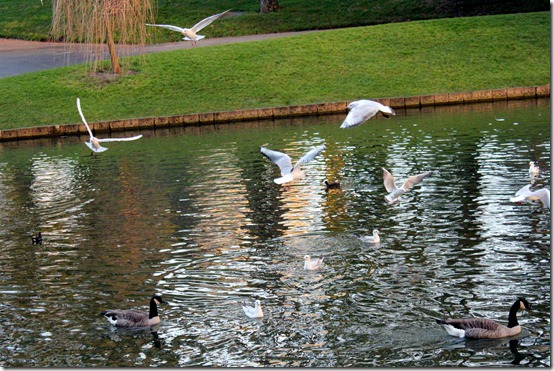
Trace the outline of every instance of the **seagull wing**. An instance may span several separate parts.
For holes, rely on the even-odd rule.
[[[320,153],[325,149],[325,145],[321,145],[314,148],[307,153],[299,160],[297,162],[294,167],[295,168],[299,167],[301,164],[306,163],[311,161]]]
[[[531,185],[529,184],[528,184],[516,192],[515,197],[511,197],[510,200],[512,202],[520,202],[524,201],[527,196],[531,195],[531,193],[530,189]]]
[[[245,314],[249,317],[251,317],[254,313],[254,307],[251,307],[248,303],[244,302],[242,304],[242,308]]]
[[[184,32],[184,28],[179,27],[171,25],[161,24],[146,24],[147,26],[151,26],[164,28],[182,33]]]
[[[91,138],[93,138],[94,137],[88,124],[86,121],[81,109],[80,100],[78,97],[76,102],[78,110],[82,120],[85,125],[88,132]]]
[[[350,105],[352,108],[343,122],[340,128],[348,128],[360,125],[372,117],[376,115],[379,111],[379,107],[377,102],[366,100],[353,102],[357,104],[352,107],[352,104]]]
[[[387,192],[391,192],[397,189],[397,186],[395,185],[394,178],[390,172],[384,168],[382,168],[383,170],[383,177],[384,185],[387,191]]]
[[[230,9],[226,11],[218,14],[213,15],[202,20],[193,26],[192,29],[195,33],[201,30],[210,24],[217,19],[221,17],[230,11]]]
[[[264,147],[260,147],[260,152],[268,158],[274,163],[279,166],[281,171],[281,175],[283,176],[290,173],[293,170],[291,158],[286,154],[281,152],[268,149]]]
[[[323,262],[323,257],[321,254],[319,258],[312,259],[310,263],[311,265],[311,269],[317,269],[321,267]]]
[[[530,190],[531,185],[529,184],[528,184],[516,192],[515,196],[521,196],[525,197],[531,194],[532,193]]]
[[[547,188],[542,188],[531,193],[533,197],[534,196],[539,198],[542,203],[544,207],[549,208],[550,204],[550,192]]]
[[[133,136],[134,137],[116,138],[108,138],[98,139],[99,142],[109,142],[126,141],[130,141],[139,139],[142,137],[142,133],[141,135]]]
[[[402,187],[405,191],[409,190],[411,188],[416,184],[420,183],[427,177],[432,173],[430,172],[427,172],[411,176],[407,178]]]

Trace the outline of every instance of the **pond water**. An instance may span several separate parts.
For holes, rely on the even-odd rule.
[[[123,366],[330,366],[390,367],[550,365],[550,210],[535,203],[514,204],[508,199],[529,182],[528,161],[537,161],[542,171],[534,186],[550,188],[550,101],[528,100],[397,112],[397,116],[387,119],[381,117],[349,130],[339,129],[343,115],[147,131],[139,141],[105,144],[110,150],[93,157],[78,137],[0,143],[0,367]],[[481,316],[507,322],[508,309],[519,295],[528,298],[533,310],[518,312],[523,331],[517,338],[472,341],[451,337],[435,322],[435,318]],[[161,325],[153,330],[116,330],[99,314],[104,308],[147,309],[149,298],[156,291],[169,303],[160,307]],[[326,150],[303,168],[309,175],[286,190],[272,181],[279,176],[278,168],[258,152],[261,145],[287,153],[295,160],[316,145],[325,144]],[[399,204],[386,203],[381,166],[400,179],[431,169],[433,174],[403,196]],[[261,320],[250,320],[242,313],[240,301],[259,298],[266,316]],[[324,255],[325,266],[319,271],[304,272],[303,255]],[[354,234],[367,235],[377,228],[383,241],[377,246],[363,244]],[[324,179],[340,179],[342,188],[325,192]],[[30,236],[41,230],[44,244],[32,245]]]

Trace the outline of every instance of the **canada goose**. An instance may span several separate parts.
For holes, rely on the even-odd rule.
[[[282,177],[274,179],[274,182],[278,184],[283,184],[304,178],[305,174],[300,168],[302,164],[312,161],[315,157],[325,149],[325,145],[320,145],[307,152],[293,167],[291,159],[289,156],[281,152],[272,150],[264,147],[260,147],[260,152],[274,163],[280,167]]]
[[[42,245],[43,240],[41,232],[38,232],[36,236],[31,236],[32,242],[32,244]]]
[[[371,236],[357,236],[362,242],[367,243],[375,244],[380,243],[380,239],[379,234],[380,232],[376,229],[373,230],[373,235]]]
[[[150,308],[148,313],[136,310],[106,310],[100,313],[112,324],[117,327],[124,327],[128,328],[135,327],[149,327],[160,323],[160,318],[158,314],[157,305],[168,302],[163,300],[161,294],[154,294],[150,300]]]
[[[193,45],[198,41],[206,37],[202,35],[197,35],[197,33],[204,28],[209,25],[217,19],[222,17],[230,11],[230,8],[229,10],[213,15],[202,20],[196,24],[191,28],[183,28],[176,26],[164,24],[145,24],[148,26],[152,26],[164,28],[175,31],[180,32],[184,36],[182,40],[192,41]]]
[[[263,312],[261,306],[260,300],[256,300],[255,299],[254,306],[249,305],[246,301],[242,303],[242,308],[247,317],[252,318],[262,318],[263,316]]]
[[[339,181],[337,180],[332,181],[330,182],[327,180],[324,181],[324,182],[326,186],[326,190],[333,189],[339,189],[340,187],[341,186]]]
[[[99,139],[93,136],[92,132],[88,124],[85,119],[81,109],[80,100],[81,99],[77,98],[77,107],[82,120],[85,125],[90,137],[89,141],[84,143],[95,153],[103,152],[109,148],[103,147],[99,143],[103,142],[130,141],[138,139],[142,137],[142,135],[132,136],[134,137],[120,138],[107,138]]]
[[[380,112],[386,117],[388,117],[395,114],[394,110],[390,107],[371,100],[358,100],[350,103],[347,107],[349,111],[346,118],[341,125],[340,128],[349,128],[360,125],[374,116]]]
[[[507,326],[500,324],[494,320],[483,318],[453,319],[437,319],[436,322],[444,327],[448,334],[462,338],[486,338],[490,339],[507,337],[516,335],[520,333],[522,329],[517,320],[517,313],[519,309],[531,309],[530,305],[524,298],[518,298],[510,308]]]
[[[535,162],[531,161],[529,163],[529,174],[532,175],[538,175],[540,171],[539,167],[535,165]]]
[[[323,262],[323,255],[321,255],[317,258],[311,259],[309,255],[305,255],[304,258],[304,269],[307,270],[314,270],[318,269],[322,266]]]
[[[385,198],[389,203],[393,203],[396,201],[400,200],[400,196],[406,192],[413,187],[413,186],[422,182],[424,178],[428,177],[431,173],[431,171],[408,177],[400,188],[396,187],[395,180],[391,173],[384,168],[383,168],[383,176],[384,184],[386,189],[389,194]]]
[[[543,207],[549,208],[550,204],[550,193],[549,189],[545,188],[538,189],[534,191],[530,190],[531,185],[529,184],[521,188],[517,193],[516,191],[515,197],[510,198],[510,202],[522,202],[526,199],[532,201],[541,201]]]

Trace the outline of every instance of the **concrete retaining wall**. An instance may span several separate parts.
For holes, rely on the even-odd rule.
[[[231,122],[254,120],[273,119],[300,116],[309,116],[329,114],[346,113],[346,108],[349,102],[333,102],[314,104],[267,108],[201,113],[159,117],[139,118],[123,120],[89,123],[94,133],[109,132],[138,129],[146,129]],[[375,100],[394,109],[417,108],[432,106],[475,103],[480,102],[490,102],[515,99],[525,99],[550,97],[550,84],[540,86],[507,88],[459,93],[449,93],[419,96],[384,98]],[[0,141],[87,134],[85,126],[81,124],[58,125],[0,130]]]

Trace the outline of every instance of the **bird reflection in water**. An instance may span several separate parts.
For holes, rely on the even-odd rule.
[[[521,361],[525,358],[526,358],[527,354],[523,354],[518,351],[519,340],[518,339],[514,339],[509,341],[509,347],[511,352],[513,353],[515,357],[511,363],[511,364],[515,365],[519,365]]]
[[[160,328],[160,324],[156,324],[156,325],[151,326],[149,330],[152,336],[153,342],[153,346],[157,349],[161,349],[162,347],[162,342],[160,338],[159,337],[158,332]]]

